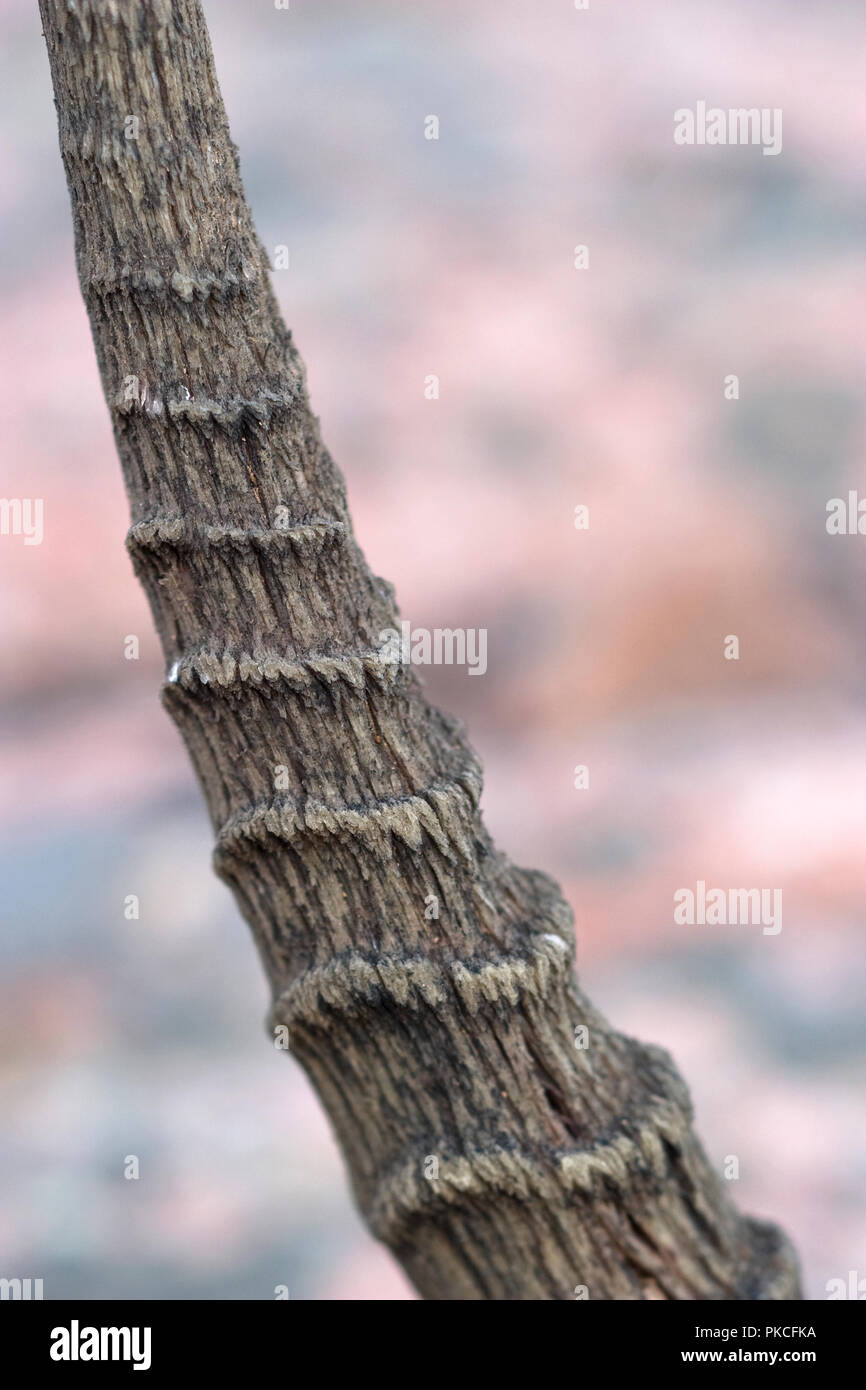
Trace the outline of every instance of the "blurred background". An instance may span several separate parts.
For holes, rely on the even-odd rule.
[[[291,263],[273,277],[331,450],[345,472],[358,536],[375,571],[395,581],[403,615],[416,625],[488,628],[488,674],[430,667],[425,680],[434,700],[466,719],[486,767],[486,822],[504,850],[559,877],[578,918],[578,967],[590,996],[623,1030],[669,1047],[693,1091],[699,1129],[716,1166],[738,1157],[737,1202],[783,1223],[800,1248],[809,1298],[866,1265],[862,1054],[865,1046],[863,537],[827,535],[826,502],[863,485],[862,294],[863,13],[855,2],[620,0],[578,12],[570,0],[449,0],[232,4],[206,0],[217,66],[256,224],[271,256],[286,245]],[[45,1297],[246,1298],[403,1299],[414,1296],[389,1256],[360,1227],[326,1122],[299,1068],[267,1042],[265,983],[246,927],[210,867],[211,831],[181,743],[157,698],[163,667],[148,613],[123,547],[128,512],[78,285],[46,56],[35,2],[0,0],[2,70],[1,495],[44,499],[44,543],[1,536],[2,932],[0,939],[0,1276],[44,1278]],[[696,104],[783,108],[783,151],[674,145],[673,111]],[[672,894],[702,879],[712,886],[781,888],[784,928],[675,926]],[[575,765],[589,767],[589,789],[574,789]],[[589,530],[574,529],[575,506],[589,508]],[[574,269],[574,246],[588,247],[589,269]],[[728,635],[739,637],[739,661],[723,658]],[[140,898],[139,920],[123,916],[128,894]],[[727,375],[739,376],[739,400],[724,398]],[[428,375],[440,377],[439,400],[424,398]],[[439,117],[439,140],[424,139],[427,116]]]

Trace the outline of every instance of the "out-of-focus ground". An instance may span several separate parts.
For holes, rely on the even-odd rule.
[[[558,875],[578,916],[579,966],[590,995],[623,1029],[670,1047],[693,1091],[699,1127],[715,1165],[739,1158],[738,1201],[785,1224],[801,1249],[809,1297],[866,1264],[862,1066],[864,1039],[863,537],[827,535],[826,501],[864,484],[854,465],[862,451],[860,119],[864,25],[856,3],[621,1],[579,13],[565,0],[261,5],[205,5],[245,183],[265,246],[291,250],[275,288],[308,366],[313,402],[347,478],[357,532],[375,570],[396,582],[403,612],[415,625],[488,628],[489,673],[430,669],[431,695],[467,720],[486,767],[486,820],[515,859]],[[36,5],[0,2],[3,125],[0,419],[3,497],[44,498],[44,544],[0,537],[3,743],[0,1083],[0,1275],[44,1278],[46,1297],[270,1298],[281,1284],[297,1299],[408,1298],[411,1290],[354,1214],[328,1127],[301,1072],[266,1040],[266,988],[245,925],[209,866],[211,831],[181,743],[157,699],[162,660],[123,545],[128,513],[74,269],[69,212]],[[784,151],[675,146],[672,112],[696,103],[783,108]],[[781,888],[784,928],[675,926],[672,893],[702,879],[712,886]],[[589,270],[572,268],[576,243],[590,247]],[[126,635],[140,636],[140,661],[124,660]],[[574,765],[590,767],[590,789],[574,790]],[[140,896],[140,921],[124,920],[126,895]],[[726,635],[739,636],[740,661],[723,659]],[[723,398],[727,374],[740,376],[740,400]],[[590,530],[574,530],[576,505],[590,507]],[[440,376],[440,400],[424,399],[427,375]],[[125,1156],[138,1156],[140,1180],[124,1180]],[[440,117],[439,141],[423,138],[428,114]]]

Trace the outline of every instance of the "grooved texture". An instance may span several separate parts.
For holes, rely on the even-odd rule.
[[[280,318],[242,191],[200,7],[191,0],[76,0],[75,5],[41,0],[74,217],[77,262],[131,505],[130,555],[151,605],[166,657],[165,703],[181,730],[204,791],[217,838],[216,863],[253,930],[273,992],[272,1027],[284,1027],[336,1130],[361,1210],[427,1298],[567,1300],[583,1284],[592,1299],[769,1299],[798,1296],[795,1260],[779,1232],[737,1214],[691,1132],[689,1098],[666,1053],[618,1036],[583,997],[574,981],[571,913],[548,877],[513,867],[492,845],[479,817],[480,769],[458,723],[429,707],[412,672],[379,662],[379,632],[398,623],[392,588],[370,573],[353,536],[343,485],[308,406],[301,360]],[[128,116],[138,117],[137,139],[126,138]],[[588,1048],[574,1043],[580,1025],[588,1029]]]

